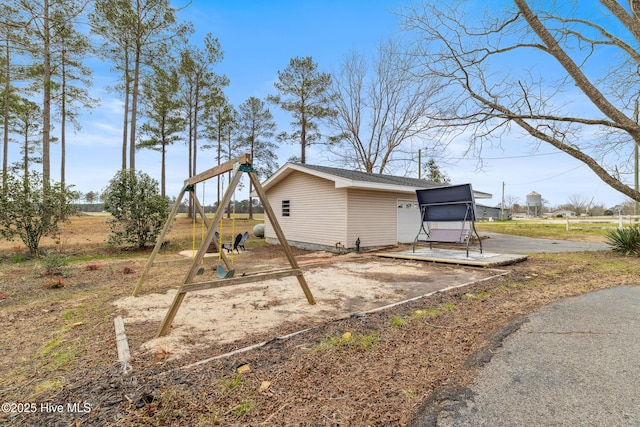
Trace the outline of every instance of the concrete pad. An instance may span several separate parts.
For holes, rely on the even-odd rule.
[[[463,265],[486,267],[493,267],[511,264],[523,261],[527,259],[527,255],[517,254],[502,254],[486,252],[470,251],[468,256],[465,250],[435,249],[422,249],[395,252],[384,252],[376,253],[376,256],[399,259],[404,259]]]
[[[477,245],[470,247],[468,258],[465,249],[458,250],[433,248],[431,249],[417,248],[415,253],[410,249],[404,251],[390,252],[382,252],[375,255],[383,257],[426,261],[474,266],[489,267],[506,265],[526,260],[528,254],[609,250],[610,248],[607,244],[599,242],[583,242],[533,238],[495,233],[481,232],[483,252],[481,254]]]

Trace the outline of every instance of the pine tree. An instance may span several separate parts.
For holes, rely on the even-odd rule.
[[[119,88],[123,90],[125,106],[123,132],[123,169],[126,169],[126,146],[128,137],[129,153],[129,169],[135,170],[135,148],[139,95],[143,69],[151,64],[163,62],[168,54],[167,49],[172,42],[184,44],[184,37],[192,30],[190,26],[176,24],[175,9],[165,0],[95,0],[94,13],[90,15],[93,32],[105,39],[100,53],[113,61],[116,69],[122,73],[122,81]]]
[[[189,165],[189,177],[197,173],[197,163],[198,131],[201,124],[200,115],[207,105],[214,103],[217,99],[222,98],[222,87],[229,83],[225,76],[219,76],[213,71],[213,67],[221,61],[223,56],[220,44],[210,33],[204,38],[204,49],[199,49],[193,46],[189,46],[180,53],[180,75],[182,79],[182,96],[188,123]]]
[[[179,133],[183,131],[185,122],[181,114],[181,105],[178,96],[178,74],[176,69],[166,70],[160,67],[156,67],[153,74],[142,82],[144,96],[142,97],[143,115],[148,119],[141,127],[142,141],[138,143],[138,148],[146,148],[161,152],[161,196],[166,197],[166,154],[168,146],[181,139]]]
[[[336,112],[329,107],[330,96],[328,94],[328,89],[331,84],[331,74],[318,72],[318,65],[312,61],[312,57],[297,57],[290,60],[289,66],[282,71],[278,71],[278,80],[273,84],[280,94],[268,96],[268,101],[277,104],[284,110],[292,114],[294,121],[290,123],[295,130],[291,133],[282,132],[277,137],[281,141],[300,143],[301,149],[300,162],[306,164],[306,149],[309,145],[321,142],[322,136],[319,130],[319,122],[326,118],[335,116]]]
[[[276,145],[270,140],[273,138],[276,126],[271,113],[264,102],[255,97],[251,97],[238,107],[238,118],[239,150],[250,153],[254,167],[258,175],[263,177],[271,175],[276,168],[276,161],[277,157],[275,153]],[[249,205],[249,217],[253,220],[252,199],[250,196]],[[252,184],[248,190],[252,192]]]

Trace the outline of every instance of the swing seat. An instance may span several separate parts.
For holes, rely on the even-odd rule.
[[[226,271],[225,269],[222,265],[218,265],[217,268],[218,277],[221,279],[226,279],[231,278],[234,276],[235,270],[231,269],[232,270]]]
[[[242,249],[245,250],[245,246],[244,245],[246,241],[249,237],[249,234],[246,230],[245,232],[242,236],[242,237],[237,246],[237,247]]]

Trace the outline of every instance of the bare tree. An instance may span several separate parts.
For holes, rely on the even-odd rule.
[[[520,198],[514,195],[505,195],[503,201],[503,208],[507,209],[511,209],[515,206],[519,204],[520,200]]]
[[[469,151],[480,156],[484,145],[501,145],[501,137],[519,130],[535,145],[546,142],[584,163],[611,187],[636,200],[640,200],[640,193],[625,182],[624,174],[630,172],[633,147],[640,142],[640,128],[633,116],[634,105],[640,96],[640,54],[636,48],[640,37],[640,20],[633,0],[628,7],[613,0],[599,0],[599,7],[582,2],[562,5],[551,2],[529,2],[525,0],[514,0],[510,8],[503,3],[451,2],[426,0],[417,6],[409,6],[400,11],[405,29],[413,32],[422,61],[421,69],[425,76],[438,76],[447,82],[454,111],[440,121],[441,125],[471,135]]]
[[[336,134],[332,138],[331,150],[345,165],[368,172],[384,173],[393,161],[406,160],[406,153],[401,152],[404,144],[421,137],[431,125],[427,112],[435,112],[433,97],[439,90],[435,79],[425,79],[412,74],[413,62],[412,56],[399,54],[397,42],[389,41],[380,44],[377,53],[370,63],[361,52],[353,52],[347,57],[334,77],[331,89],[331,98],[337,115],[328,122]]]
[[[583,214],[588,212],[587,211],[589,204],[589,200],[584,196],[578,194],[574,194],[570,196],[567,204],[564,205],[564,207],[575,212],[576,215],[579,216]]]

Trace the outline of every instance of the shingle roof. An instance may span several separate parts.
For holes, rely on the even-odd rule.
[[[263,183],[263,187],[267,192],[271,186],[275,185],[294,171],[298,171],[321,177],[335,182],[336,188],[343,188],[345,187],[367,189],[376,189],[382,191],[391,191],[403,193],[415,193],[415,189],[422,189],[446,186],[448,185],[421,179],[403,177],[388,175],[368,173],[360,171],[315,165],[295,163],[288,163],[283,166]],[[493,195],[474,190],[475,199],[490,199]]]
[[[360,171],[350,170],[324,166],[305,164],[295,164],[299,167],[309,169],[354,181],[398,185],[402,186],[426,188],[441,186],[444,184],[435,183],[427,180],[380,174],[368,173]]]

